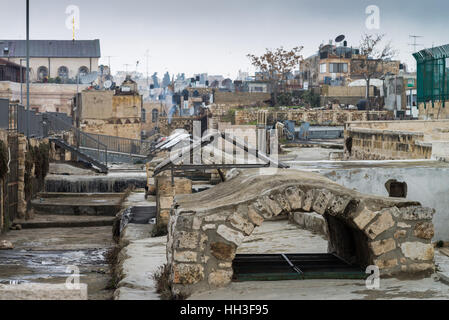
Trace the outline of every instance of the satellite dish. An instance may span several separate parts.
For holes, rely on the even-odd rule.
[[[81,84],[90,84],[95,81],[98,77],[98,72],[94,72],[84,75],[80,75],[79,78]]]
[[[343,35],[339,35],[335,40],[336,43],[342,42],[345,38],[345,36]]]
[[[111,88],[113,83],[112,82],[111,80],[106,80],[108,81],[105,81],[103,85],[105,89],[109,89]]]

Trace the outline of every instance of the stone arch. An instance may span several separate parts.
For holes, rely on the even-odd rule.
[[[432,218],[434,209],[424,208],[417,202],[391,198],[364,195],[341,186],[317,174],[288,169],[277,169],[276,175],[269,176],[260,174],[258,170],[246,170],[230,180],[204,192],[186,196],[176,196],[172,207],[168,230],[167,259],[171,271],[170,275],[174,294],[185,294],[225,286],[231,282],[233,274],[232,263],[237,249],[246,237],[252,234],[255,227],[259,226],[266,220],[285,212],[289,214],[296,211],[315,212],[324,216],[328,224],[329,234],[329,251],[362,266],[377,265],[383,276],[390,276],[402,273],[430,272],[434,269],[432,244],[433,230]]]

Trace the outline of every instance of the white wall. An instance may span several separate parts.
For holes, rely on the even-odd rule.
[[[321,171],[330,179],[344,186],[358,191],[363,193],[384,196],[389,196],[384,184],[389,180],[394,179],[401,182],[406,182],[408,190],[406,199],[418,201],[424,206],[433,208],[437,211],[434,216],[433,221],[435,228],[435,241],[440,240],[449,241],[449,165],[444,163],[433,163],[433,165],[429,165],[401,167],[380,166],[365,168],[339,169]]]

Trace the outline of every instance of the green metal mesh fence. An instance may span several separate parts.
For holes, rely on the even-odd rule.
[[[432,102],[432,106],[435,101],[439,101],[443,102],[443,107],[445,106],[445,102],[449,100],[449,81],[448,77],[449,73],[449,45],[442,46],[429,49],[425,49],[419,52],[413,54],[413,55],[417,62],[417,94],[419,103],[423,103]]]

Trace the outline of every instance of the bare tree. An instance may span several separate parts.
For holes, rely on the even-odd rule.
[[[251,61],[252,65],[256,67],[265,76],[268,83],[270,83],[273,95],[273,104],[277,105],[277,96],[279,89],[279,85],[283,86],[287,76],[300,62],[303,58],[300,54],[303,48],[302,46],[297,46],[288,51],[282,47],[272,50],[267,48],[265,54],[258,56],[251,54],[246,55]]]
[[[366,82],[366,98],[369,107],[370,105],[370,95],[369,90],[370,86],[370,82],[373,77],[380,77],[385,75],[384,64],[387,60],[391,60],[397,54],[396,50],[392,48],[391,43],[388,43],[382,46],[382,41],[386,34],[378,34],[374,35],[368,34],[363,34],[360,46],[360,58],[352,61],[353,67],[353,71],[358,74],[362,75]]]

